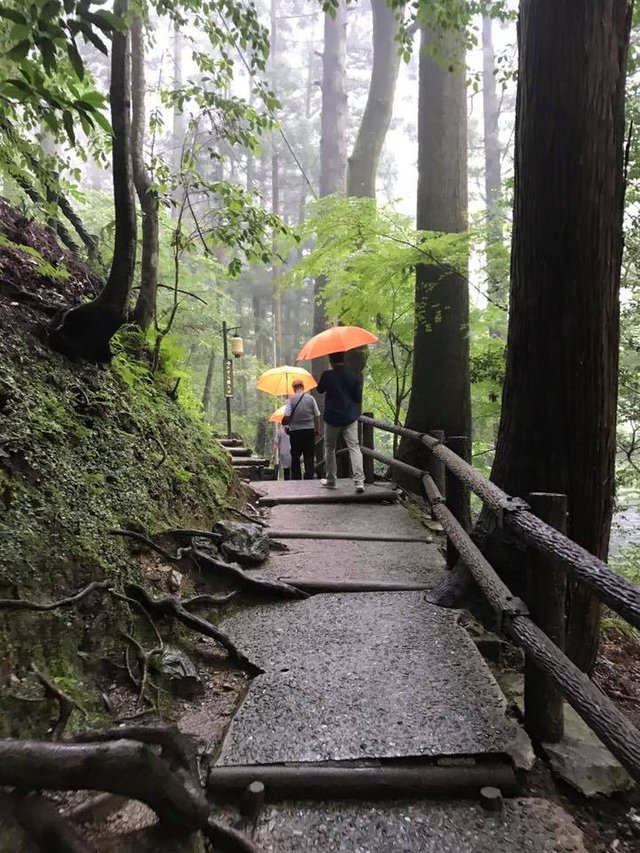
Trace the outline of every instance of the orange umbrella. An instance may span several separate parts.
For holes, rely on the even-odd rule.
[[[309,360],[330,354],[334,352],[341,352],[377,342],[378,338],[367,330],[354,326],[334,326],[314,336],[307,341],[298,354],[296,360]]]
[[[269,422],[281,423],[284,415],[285,405],[283,405],[273,412],[269,418]]]
[[[294,379],[302,381],[304,390],[307,391],[317,386],[317,383],[313,376],[304,368],[287,365],[268,370],[259,377],[256,387],[257,389],[276,396],[292,395],[292,383]]]

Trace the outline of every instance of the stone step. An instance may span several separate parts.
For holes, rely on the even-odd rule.
[[[251,456],[253,452],[252,449],[242,446],[225,447],[225,449],[230,453],[232,457],[242,457]]]
[[[485,811],[480,804],[465,801],[382,803],[376,801],[357,803],[321,803],[291,802],[267,806],[259,816],[254,839],[264,853],[375,853],[513,853],[520,850],[536,853],[587,853],[583,836],[572,818],[559,806],[537,797],[503,801],[502,810],[496,814]]]
[[[236,457],[231,457],[231,463],[233,467],[242,466],[240,467],[249,466],[256,466],[263,467],[269,465],[269,460],[263,458],[246,455],[248,456]]]
[[[252,681],[247,695],[229,727],[217,762],[221,766],[285,763],[469,758],[490,761],[509,755],[517,767],[528,767],[534,759],[530,744],[522,729],[506,713],[506,700],[467,632],[458,623],[458,613],[428,604],[422,591],[320,595],[301,601],[255,606],[229,616],[220,625],[244,654],[264,671]]]
[[[225,448],[234,447],[239,447],[243,446],[243,441],[239,439],[218,438],[218,442]]]

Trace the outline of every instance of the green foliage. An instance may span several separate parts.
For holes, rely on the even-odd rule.
[[[108,50],[104,37],[108,39],[115,28],[123,25],[110,11],[90,9],[98,3],[84,0],[36,0],[28,4],[6,0],[0,8],[0,40],[6,47],[0,66],[4,73],[0,77],[0,102],[13,114],[19,104],[23,115],[26,111],[32,124],[43,121],[55,137],[64,132],[71,142],[75,142],[75,121],[79,120],[84,130],[90,132],[98,125],[110,133],[110,127],[101,111],[105,103],[105,97],[94,88],[79,51],[77,39],[81,38],[106,54]]]
[[[0,248],[15,250],[29,257],[33,261],[38,274],[44,277],[55,280],[63,281],[69,278],[69,271],[63,266],[54,266],[41,255],[37,250],[30,246],[12,241],[4,234],[0,232]]]

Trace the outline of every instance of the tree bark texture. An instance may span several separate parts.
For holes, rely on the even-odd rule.
[[[561,5],[551,0],[523,0],[520,13],[520,68],[518,81],[515,162],[515,196],[506,377],[492,480],[509,493],[524,496],[531,490],[562,493],[568,495],[568,535],[592,553],[606,560],[614,492],[614,468],[619,329],[619,300],[624,182],[624,90],[630,19],[628,0],[586,0]],[[597,654],[600,606],[596,597],[576,584],[569,583],[570,611],[566,652],[582,669],[590,670]]]
[[[149,328],[155,314],[158,282],[159,240],[159,198],[145,164],[144,155],[145,127],[145,55],[142,18],[136,17],[133,22],[131,30],[131,85],[132,119],[131,131],[132,141],[132,167],[134,184],[141,208],[142,220],[141,286],[133,314],[133,321],[145,331]]]
[[[417,225],[419,229],[452,233],[464,232],[467,227],[467,117],[464,44],[461,34],[451,33],[436,36],[424,27],[421,34],[418,131],[419,135]],[[468,282],[463,274],[445,265],[427,264],[418,267],[416,273],[416,322],[413,359],[413,382],[408,406],[407,427],[424,432],[440,429],[444,431],[446,439],[452,436],[471,437],[471,420],[468,325],[469,319]],[[447,476],[447,501],[456,518],[469,529],[469,490],[455,478]],[[414,442],[402,439],[398,456],[423,470],[428,468],[428,454]],[[443,65],[442,56],[446,57],[453,71]],[[433,57],[435,48],[440,62]]]
[[[499,117],[499,109],[496,89],[495,60],[492,33],[492,18],[483,17],[482,28],[483,70],[482,76],[483,84],[484,153],[485,165],[485,203],[487,215],[487,243],[502,241],[503,234],[502,223],[500,218],[499,205],[501,193],[501,154],[498,129]]]
[[[346,32],[347,14],[345,0],[339,0],[334,17],[325,12],[324,19],[324,34],[322,87],[321,127],[319,196],[321,197],[344,192],[347,160],[346,143],[347,109],[346,78]],[[317,334],[327,328],[327,319],[323,303],[319,297],[325,283],[324,277],[320,277],[315,281],[314,292],[315,301],[314,308],[313,333]]]
[[[371,0],[373,35],[373,62],[368,97],[347,169],[347,196],[375,198],[375,185],[379,160],[391,119],[400,61],[400,46],[397,40],[401,21],[400,10],[390,8],[386,0]]]
[[[210,413],[215,371],[216,355],[215,346],[212,345],[210,351],[205,381],[203,390],[202,405],[205,416]]]
[[[114,31],[112,37],[110,99],[113,135],[112,152],[115,228],[114,253],[109,276],[105,285],[94,301],[71,309],[55,320],[49,334],[51,345],[65,354],[99,362],[108,361],[111,357],[109,342],[125,320],[135,265],[136,239],[136,219],[131,156],[130,69],[129,32]],[[117,17],[124,18],[128,10],[128,0],[115,0],[113,11]]]

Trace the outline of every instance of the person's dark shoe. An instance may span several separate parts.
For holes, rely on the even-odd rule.
[[[337,484],[335,479],[328,479],[324,478],[320,480],[322,487],[333,490],[337,489]]]

